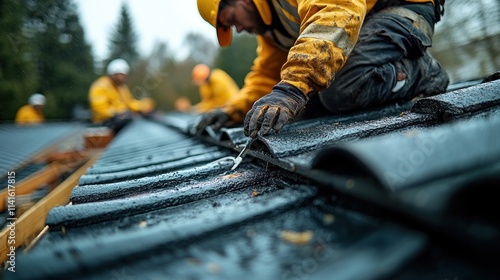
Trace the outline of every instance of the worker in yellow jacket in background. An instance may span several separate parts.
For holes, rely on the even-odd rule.
[[[434,26],[443,13],[444,0],[355,0],[349,1],[327,0],[197,0],[198,10],[203,19],[215,27],[219,44],[223,47],[231,44],[233,26],[237,32],[245,31],[257,35],[258,45],[256,59],[237,98],[232,99],[219,109],[203,114],[196,126],[198,133],[209,125],[216,129],[231,123],[243,122],[245,135],[253,137],[282,129],[285,124],[308,112],[320,112],[325,115],[357,110],[408,100],[419,95],[428,96],[445,92],[449,81],[447,73],[427,50],[432,44]]]
[[[108,64],[107,71],[107,75],[99,78],[91,85],[89,93],[89,100],[92,113],[92,121],[97,124],[101,124],[109,127],[116,133],[132,120],[135,113],[147,115],[153,112],[156,103],[150,98],[146,98],[139,100],[134,98],[126,84],[126,81],[130,68],[127,62],[122,59],[115,59]]]
[[[220,107],[228,100],[237,94],[239,90],[238,86],[231,76],[221,69],[210,69],[206,64],[199,64],[193,67],[192,74],[193,83],[198,86],[201,100],[198,104],[194,105],[194,112],[201,113]]]
[[[29,104],[23,106],[17,111],[15,119],[15,124],[39,124],[45,122],[45,118],[43,112],[43,108],[46,102],[46,99],[44,95],[38,93],[34,93],[36,94],[31,95],[28,101]]]

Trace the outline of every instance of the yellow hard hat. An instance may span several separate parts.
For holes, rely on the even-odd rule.
[[[216,28],[216,32],[218,40],[220,46],[225,47],[231,45],[232,36],[232,32],[231,28],[225,28],[218,25],[217,16],[218,18],[219,7],[221,0],[197,0],[197,5],[199,12],[203,19]],[[269,5],[266,0],[252,0],[256,6],[258,11],[261,16],[263,21],[266,25],[270,25],[272,21],[271,11]]]
[[[195,66],[194,65],[192,72],[192,77],[193,81],[196,85],[200,85],[206,82],[209,77],[210,73],[210,69],[207,65],[203,64],[199,64]]]

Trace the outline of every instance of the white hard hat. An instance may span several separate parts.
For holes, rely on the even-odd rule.
[[[108,66],[107,69],[107,73],[108,75],[119,74],[128,74],[130,68],[128,64],[125,60],[121,59],[116,59],[112,61],[111,61]]]
[[[34,93],[36,94],[31,95],[29,99],[29,104],[34,105],[45,105],[46,100],[45,96],[39,93]]]

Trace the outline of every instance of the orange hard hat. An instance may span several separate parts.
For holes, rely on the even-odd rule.
[[[195,66],[194,65],[192,72],[192,77],[193,81],[196,85],[200,85],[206,82],[210,75],[210,69],[207,65],[203,64],[199,64]]]
[[[216,28],[216,32],[218,40],[220,46],[225,47],[231,45],[232,36],[232,32],[231,28],[227,28],[218,26],[217,16],[218,18],[219,7],[221,0],[197,0],[197,4],[198,10],[203,19],[210,24]],[[271,10],[267,1],[268,0],[253,0],[262,19],[266,25],[271,25],[272,21]]]

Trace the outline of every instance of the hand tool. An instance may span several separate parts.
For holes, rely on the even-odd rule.
[[[242,161],[244,156],[246,155],[251,145],[256,138],[253,138],[249,139],[239,154],[235,159],[234,162],[234,164],[231,169],[232,170],[236,169]]]

